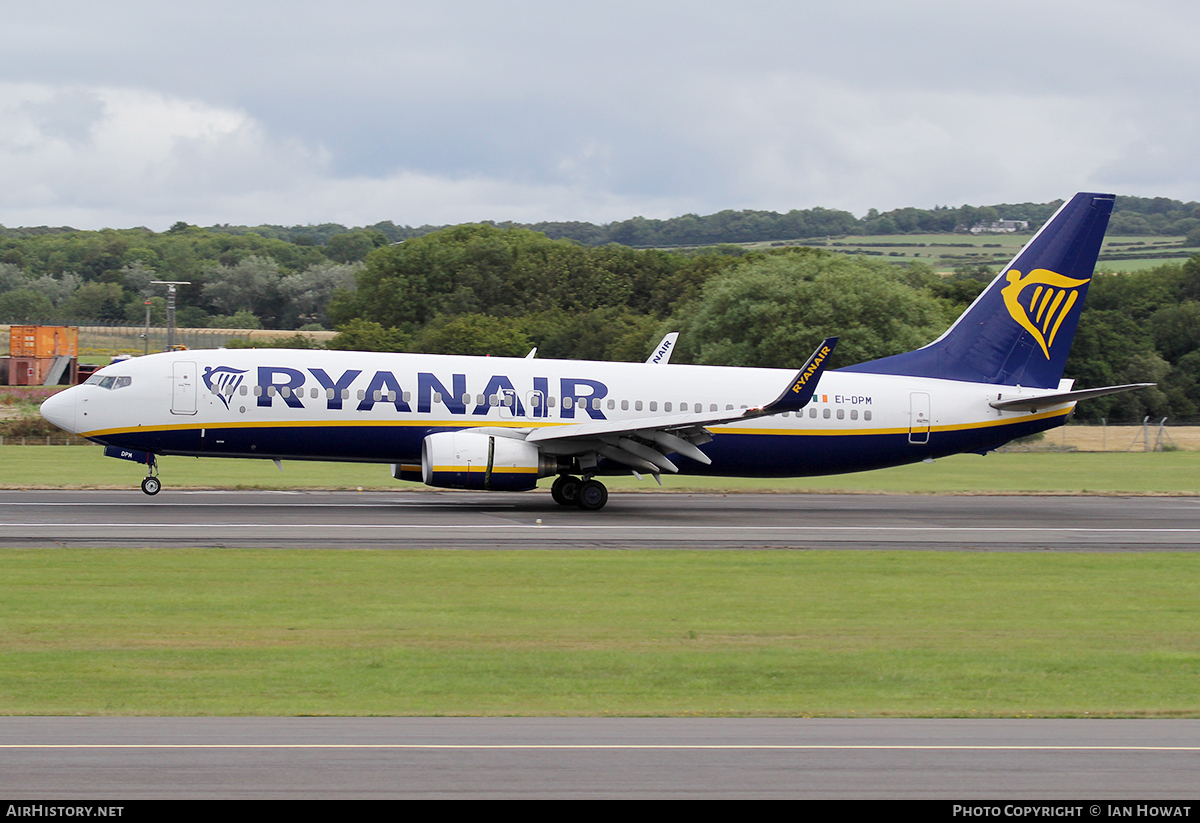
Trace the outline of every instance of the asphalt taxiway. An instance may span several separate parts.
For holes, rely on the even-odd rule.
[[[1200,721],[1086,720],[922,720],[567,718],[0,718],[0,792],[10,801],[23,799],[246,798],[785,798],[1000,799],[1007,803],[1052,798],[1089,802],[1102,799],[1194,798],[1200,763]],[[1085,809],[1074,816],[1101,817]]]
[[[305,548],[508,548],[557,549],[602,548],[639,549],[669,548],[724,549],[764,548],[1109,551],[1193,551],[1200,547],[1200,497],[1011,496],[617,493],[600,513],[556,506],[546,491],[521,494],[444,492],[302,492],[186,491],[169,489],[152,498],[135,491],[0,491],[0,546],[164,546]]]

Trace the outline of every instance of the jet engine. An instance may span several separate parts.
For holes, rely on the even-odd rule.
[[[542,454],[537,447],[522,440],[472,432],[442,432],[427,436],[423,441],[421,470],[423,482],[430,486],[479,490],[522,491],[534,488],[538,479],[556,474],[559,470],[557,457]]]

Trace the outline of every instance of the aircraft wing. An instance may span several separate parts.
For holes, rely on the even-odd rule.
[[[678,469],[664,454],[678,453],[708,465],[712,461],[697,447],[712,440],[707,427],[801,409],[811,400],[828,357],[836,345],[837,338],[828,338],[822,343],[775,400],[762,406],[732,410],[687,413],[620,420],[604,420],[538,429],[527,433],[525,441],[535,443],[546,452],[561,454],[581,454],[593,452],[635,469],[657,474],[661,470],[677,473]]]

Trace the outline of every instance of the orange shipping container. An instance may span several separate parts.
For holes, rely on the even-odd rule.
[[[63,326],[21,326],[13,325],[10,331],[10,353],[12,357],[50,358],[58,356],[67,356],[76,357],[78,353],[78,328]]]

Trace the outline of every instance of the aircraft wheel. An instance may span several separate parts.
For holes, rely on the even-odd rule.
[[[161,488],[161,482],[157,477],[149,476],[144,478],[141,484],[141,489],[145,494],[153,496],[157,494]]]
[[[563,506],[571,506],[577,503],[581,482],[578,478],[568,475],[561,475],[554,482],[551,489],[552,496],[556,503]]]
[[[578,496],[578,507],[586,511],[598,511],[606,505],[608,497],[607,488],[600,482],[593,479],[585,482],[580,486]]]

